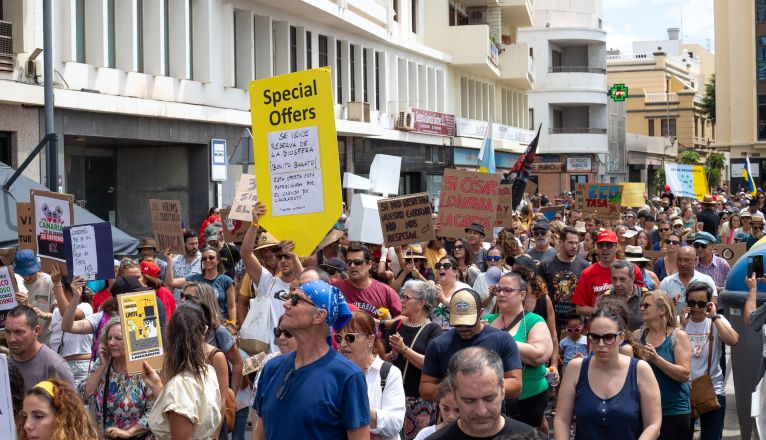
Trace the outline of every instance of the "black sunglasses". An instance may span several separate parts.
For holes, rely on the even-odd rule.
[[[665,241],[664,239],[665,244],[673,245],[677,245],[681,243],[679,242],[681,241],[675,240],[666,239]]]
[[[698,307],[699,308],[704,308],[709,304],[705,301],[699,301],[689,300],[688,299],[687,304],[690,308]]]
[[[309,300],[295,293],[284,291],[286,290],[282,290],[274,293],[274,298],[284,301],[291,301],[291,306],[297,306],[299,302],[303,301],[304,302],[313,306],[316,307],[316,304]]]
[[[485,259],[487,261],[493,261],[497,262],[501,261],[502,257],[500,256],[486,256]]]
[[[276,326],[273,330],[274,335],[277,340],[283,333],[286,338],[292,338],[293,336],[289,331],[281,329],[277,327]]]
[[[194,295],[186,293],[182,293],[181,296],[182,299],[186,301],[195,301],[199,298],[195,295]]]
[[[696,248],[700,248],[705,249],[709,246],[705,243],[693,243],[693,247]]]
[[[614,248],[616,244],[611,242],[601,242],[596,244],[599,249],[610,249]]]
[[[451,263],[437,263],[436,262],[435,267],[438,270],[443,269],[448,270],[453,268],[451,267],[453,267]]]
[[[347,266],[360,266],[366,263],[367,261],[368,260],[360,259],[355,259],[353,260],[347,260],[346,262]]]
[[[465,249],[465,246],[461,244],[462,245],[455,245],[453,248],[453,250],[461,249]]]
[[[337,345],[340,345],[344,339],[348,344],[352,344],[356,341],[357,335],[363,335],[363,333],[347,333],[343,334],[337,333],[333,335],[333,338]]]

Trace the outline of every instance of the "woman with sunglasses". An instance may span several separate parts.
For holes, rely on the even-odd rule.
[[[740,213],[740,217],[742,225],[738,228],[734,230],[734,242],[744,242],[748,236],[752,233],[751,223],[752,215],[746,210]]]
[[[407,320],[396,321],[393,332],[388,338],[388,342],[393,350],[389,356],[393,364],[403,372],[403,383],[406,402],[406,408],[403,435],[405,440],[411,440],[424,427],[432,425],[436,422],[436,409],[433,403],[422,400],[419,391],[419,387],[426,348],[431,340],[442,334],[441,328],[429,319],[429,314],[437,301],[437,291],[433,284],[421,281],[411,280],[405,283],[402,296],[402,314]]]
[[[650,367],[646,362],[620,354],[619,349],[622,343],[623,321],[613,310],[600,308],[592,315],[588,336],[592,353],[590,357],[573,359],[568,365],[559,390],[556,414],[554,420],[555,440],[569,440],[573,416],[577,417],[575,439],[603,439],[614,438],[617,434],[623,440],[655,439],[660,432],[661,412],[657,403],[660,395],[658,385]]]
[[[456,267],[459,281],[472,285],[481,272],[480,268],[475,263],[475,257],[474,253],[470,251],[467,241],[463,239],[456,239],[454,243],[451,256],[457,264]],[[438,273],[439,268],[435,266]],[[442,257],[439,262],[443,261]]]
[[[173,273],[172,252],[168,249],[165,254],[167,258],[168,264],[165,274],[165,283],[169,286],[175,288],[181,288],[188,282],[200,282],[208,284],[216,291],[218,307],[224,320],[236,320],[236,299],[234,285],[234,281],[229,276],[225,275],[218,250],[209,246],[201,249],[201,257],[202,273],[198,274],[194,274],[185,278],[174,278]]]
[[[718,314],[716,304],[712,299],[712,291],[706,283],[692,280],[686,288],[687,307],[681,313],[681,324],[690,338],[692,350],[696,355],[691,357],[691,382],[704,375],[709,375],[714,390],[720,405],[719,409],[700,415],[700,422],[701,432],[699,437],[703,440],[720,440],[722,436],[726,406],[725,382],[724,373],[718,360],[721,356],[722,345],[721,341],[728,346],[734,346],[738,344],[739,336],[725,317]],[[693,439],[695,419],[691,419],[687,439]]]
[[[470,288],[472,287],[459,280],[459,272],[457,260],[450,256],[445,256],[436,264],[437,276],[437,282],[436,286],[438,293],[437,299],[438,301],[436,306],[431,313],[431,320],[439,325],[442,330],[447,330],[451,328],[449,324],[449,304],[453,293],[464,288]]]
[[[687,333],[677,328],[675,312],[670,297],[663,291],[656,290],[644,293],[640,308],[644,326],[633,333],[642,345],[642,358],[650,364],[659,385],[662,405],[662,425],[659,440],[673,440],[686,437],[688,431],[691,412],[689,378],[691,370],[691,345]]]
[[[737,213],[732,213],[729,217],[728,221],[722,223],[720,234],[721,241],[726,244],[733,244],[735,241],[735,231],[742,226],[741,216]]]
[[[370,429],[371,437],[375,435],[382,440],[400,440],[399,434],[403,427],[406,407],[401,371],[390,363],[382,360],[377,354],[384,354],[385,349],[381,340],[376,338],[375,333],[376,326],[372,316],[365,312],[353,312],[351,319],[334,337],[340,353],[359,367],[365,375],[370,406]]]
[[[665,238],[662,249],[664,256],[659,258],[654,262],[653,271],[661,283],[664,278],[677,272],[676,256],[681,244],[680,237],[674,232]]]
[[[553,344],[550,332],[544,319],[538,315],[524,310],[524,300],[528,293],[528,283],[520,273],[513,271],[502,275],[495,289],[496,304],[500,314],[487,316],[492,327],[507,332],[515,339],[524,367],[522,375],[522,391],[518,401],[507,401],[508,413],[511,417],[541,430],[547,434],[548,428],[543,416],[548,402],[548,383],[545,377],[546,371],[545,363],[550,359],[553,351]]]

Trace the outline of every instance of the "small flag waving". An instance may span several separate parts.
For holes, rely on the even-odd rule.
[[[746,156],[746,161],[745,166],[742,171],[742,177],[746,180],[748,187],[747,192],[753,196],[756,196],[757,190],[753,176],[751,170],[751,166],[749,160],[749,156]]]
[[[512,183],[512,209],[516,209],[519,205],[523,197],[531,170],[531,167],[535,157],[539,139],[541,124],[540,124],[536,135],[526,150],[518,159],[509,173],[510,179]]]
[[[482,145],[479,154],[479,172],[490,173],[496,173],[495,160],[495,154],[492,138],[492,131],[493,129],[492,122],[489,122],[487,127]]]

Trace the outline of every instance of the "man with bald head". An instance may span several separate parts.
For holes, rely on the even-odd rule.
[[[717,302],[717,291],[714,280],[708,275],[702,273],[696,270],[697,258],[695,249],[691,246],[685,246],[680,248],[677,254],[676,261],[678,271],[674,274],[663,279],[658,290],[666,291],[676,306],[676,312],[680,313],[686,305],[685,291],[689,283],[693,281],[700,281],[709,285],[713,293],[714,302]]]

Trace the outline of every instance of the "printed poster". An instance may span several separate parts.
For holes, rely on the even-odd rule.
[[[5,321],[7,312],[17,306],[16,295],[18,290],[12,268],[12,266],[0,266],[0,330],[5,330]]]
[[[31,190],[31,200],[33,215],[35,241],[38,257],[47,258],[61,262],[65,262],[65,255],[63,235],[63,228],[73,225],[74,219],[73,196],[70,195],[37,190]]]
[[[666,182],[670,187],[671,192],[677,197],[687,197],[702,200],[708,192],[708,187],[703,165],[695,165],[671,163],[666,163],[664,167]]]
[[[141,292],[118,295],[119,314],[122,324],[123,336],[127,366],[129,374],[137,374],[143,372],[143,362],[147,361],[153,369],[161,369],[164,358],[164,349],[162,342],[160,319],[157,306],[157,298],[154,291]]]

